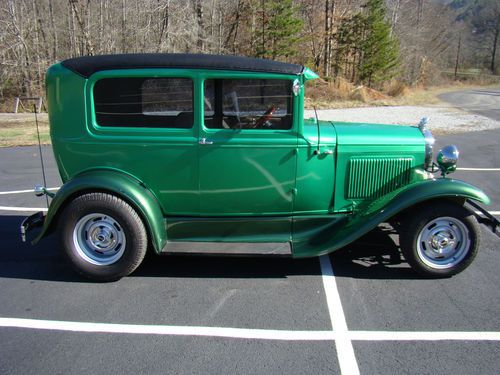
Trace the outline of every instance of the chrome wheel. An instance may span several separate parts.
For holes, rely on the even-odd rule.
[[[81,218],[74,227],[73,234],[73,241],[77,254],[86,261],[94,265],[103,266],[112,264],[119,260],[125,252],[126,240],[124,232],[119,223],[109,215],[97,213],[92,213]]]
[[[439,217],[434,219],[425,225],[420,232],[417,238],[417,254],[421,261],[431,268],[438,269],[445,269],[453,267],[461,262],[466,256],[470,249],[471,245],[469,231],[466,225],[459,219],[452,217]]]

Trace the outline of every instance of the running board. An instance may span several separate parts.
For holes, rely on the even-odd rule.
[[[273,255],[290,256],[292,255],[290,243],[246,243],[212,242],[187,242],[173,241],[167,243],[160,253],[165,254],[177,254],[230,255]]]

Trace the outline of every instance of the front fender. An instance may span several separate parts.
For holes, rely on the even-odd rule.
[[[434,199],[459,198],[476,200],[486,205],[490,205],[490,199],[485,193],[476,187],[462,181],[450,179],[437,179],[435,180],[424,180],[405,187],[372,202],[359,205],[350,216],[346,216],[341,219],[333,220],[331,225],[324,227],[312,236],[293,244],[293,253],[295,257],[303,257],[326,254],[345,246],[367,233],[381,223],[386,221],[400,212],[417,204]]]
[[[364,207],[360,205],[358,209],[363,210],[365,215],[370,215],[377,212],[389,214],[386,219],[407,208],[421,202],[437,198],[462,198],[475,200],[487,205],[491,202],[489,198],[483,191],[476,187],[465,182],[458,180],[443,178],[441,179],[425,180],[407,186],[370,203]]]
[[[155,196],[138,180],[131,176],[117,170],[103,169],[97,170],[90,170],[77,175],[61,187],[55,196],[50,205],[42,230],[32,243],[35,244],[49,232],[53,227],[54,220],[61,212],[63,207],[76,196],[89,192],[96,191],[108,192],[122,198],[132,206],[142,218],[150,236],[152,244],[157,252],[162,249],[167,240],[164,218],[161,208]]]

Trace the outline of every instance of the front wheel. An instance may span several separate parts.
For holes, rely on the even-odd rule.
[[[403,255],[412,268],[422,275],[429,277],[449,277],[462,271],[470,265],[477,254],[480,242],[480,228],[474,215],[462,206],[448,202],[441,202],[423,207],[402,223],[400,231],[400,244]]]
[[[118,197],[105,193],[88,193],[75,198],[64,210],[61,217],[60,238],[65,256],[76,271],[88,278],[97,281],[109,281],[116,280],[133,272],[141,263],[145,255],[148,243],[146,230],[142,221],[135,210],[127,203]]]

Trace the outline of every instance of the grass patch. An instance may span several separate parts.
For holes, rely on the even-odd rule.
[[[0,147],[9,147],[34,145],[38,144],[38,140],[35,120],[33,114],[0,114]],[[45,145],[50,144],[50,140],[48,118],[46,114],[39,114],[38,119],[41,143]]]

